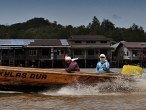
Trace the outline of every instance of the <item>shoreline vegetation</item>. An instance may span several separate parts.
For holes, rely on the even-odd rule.
[[[95,15],[92,20],[87,26],[83,25],[75,27],[71,25],[68,25],[64,26],[60,24],[57,23],[57,21],[54,21],[53,23],[46,19],[42,18],[33,18],[27,21],[22,23],[18,23],[10,25],[0,25],[0,39],[67,39],[72,35],[104,35],[108,37],[113,39],[113,40],[118,42],[123,40],[125,41],[142,42],[146,41],[146,33],[143,29],[143,27],[139,26],[134,23],[133,24],[133,25],[128,28],[115,27],[115,24],[108,20],[109,19],[104,19],[101,23]]]

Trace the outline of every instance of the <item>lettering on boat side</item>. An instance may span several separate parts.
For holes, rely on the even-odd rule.
[[[16,73],[10,72],[5,71],[7,72],[0,72],[0,76],[9,77],[24,78],[26,78],[27,73],[18,73],[20,72]]]
[[[21,72],[23,73],[19,72],[14,72],[4,71],[0,71],[0,78],[1,76],[8,77],[21,78],[25,78],[38,79],[47,79],[47,75],[45,74],[33,73],[27,74],[29,73],[25,73]]]
[[[32,74],[31,73],[30,78],[41,79],[46,79],[47,77],[47,75],[43,74]]]

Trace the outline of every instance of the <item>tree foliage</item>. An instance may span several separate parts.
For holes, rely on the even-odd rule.
[[[120,40],[131,41],[146,41],[146,34],[141,26],[134,24],[128,28],[124,28],[116,27],[115,26],[112,22],[107,19],[104,19],[101,23],[96,16],[94,16],[91,22],[86,26],[82,25],[77,27],[73,27],[72,25],[63,26],[63,25],[57,23],[57,21],[51,22],[50,21],[43,18],[34,18],[22,23],[18,23],[10,25],[0,25],[0,38],[3,39],[61,39],[66,38],[66,39],[70,37],[70,35],[104,35],[111,38],[116,41],[122,41]]]

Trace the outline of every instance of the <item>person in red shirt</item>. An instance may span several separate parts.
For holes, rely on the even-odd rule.
[[[72,60],[70,56],[67,56],[66,55],[65,60],[67,63],[67,68],[65,70],[69,73],[71,73],[75,71],[80,71],[80,68],[77,62],[76,61],[78,58],[73,59]]]

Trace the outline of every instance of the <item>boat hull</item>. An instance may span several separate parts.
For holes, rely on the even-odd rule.
[[[127,75],[126,77],[120,74],[112,73],[104,74],[92,73],[88,72],[83,72],[67,73],[65,70],[61,69],[46,69],[30,68],[14,67],[0,66],[0,90],[12,91],[29,92],[35,92],[44,91],[49,89],[54,90],[58,89],[66,85],[75,85],[79,83],[81,84],[92,85],[93,85],[99,82],[111,82],[116,79],[121,78],[127,78]],[[130,77],[131,79],[131,76]]]

